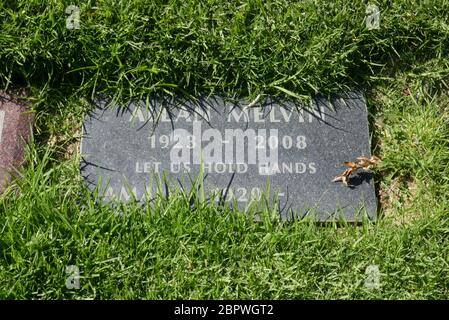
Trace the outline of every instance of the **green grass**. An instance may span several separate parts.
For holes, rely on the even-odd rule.
[[[234,298],[249,299],[266,298],[447,299],[449,295],[449,101],[448,91],[449,59],[449,1],[372,1],[381,7],[381,29],[368,31],[364,26],[365,1],[197,1],[86,1],[81,4],[81,30],[70,30],[65,27],[65,9],[72,1],[29,1],[0,1],[0,82],[3,88],[26,86],[36,114],[36,128],[22,175],[0,198],[0,298],[18,299],[85,298]],[[379,222],[359,225],[320,226],[308,221],[283,223],[271,217],[271,212],[264,210],[265,219],[258,223],[243,213],[205,204],[195,195],[180,195],[167,200],[162,197],[146,208],[120,205],[116,208],[100,207],[84,187],[79,172],[79,156],[77,148],[84,112],[90,108],[89,98],[100,92],[112,95],[119,101],[154,93],[179,94],[216,94],[252,98],[259,94],[290,95],[305,98],[317,92],[325,94],[361,87],[367,92],[372,150],[384,160],[374,177],[381,205]],[[68,265],[76,265],[81,273],[80,290],[68,290],[65,286]],[[379,266],[380,288],[371,290],[365,286],[366,270],[371,265]]]
[[[233,1],[197,0],[117,1],[113,0],[87,1],[80,5],[80,30],[67,29],[65,9],[72,1],[3,1],[0,8],[0,54],[2,61],[0,76],[4,81],[45,84],[60,91],[72,93],[75,88],[88,96],[94,92],[106,92],[120,97],[139,96],[156,92],[187,92],[191,94],[216,92],[236,95],[278,94],[280,87],[302,95],[318,92],[329,93],[359,86],[361,82],[367,84],[392,75],[399,70],[411,71],[415,67],[411,62],[435,59],[441,63],[443,69],[428,71],[429,75],[440,79],[448,72],[447,58],[449,47],[449,2],[445,0],[377,2],[382,9],[380,30],[367,30],[364,25],[366,1],[301,1],[273,0],[266,3],[259,0]]]

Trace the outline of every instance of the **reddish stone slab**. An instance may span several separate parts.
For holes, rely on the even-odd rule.
[[[12,176],[17,170],[23,162],[24,156],[24,151],[26,144],[29,140],[34,119],[34,114],[29,112],[29,108],[25,104],[21,103],[14,97],[0,91],[0,193],[3,192],[6,186],[10,181]]]

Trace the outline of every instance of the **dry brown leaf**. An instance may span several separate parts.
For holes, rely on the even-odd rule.
[[[358,164],[357,163],[345,161],[344,164],[345,165],[348,167],[353,168],[357,168],[358,166]]]
[[[361,156],[363,157],[357,157],[355,162],[347,161],[343,162],[345,166],[349,167],[349,169],[347,169],[340,175],[336,177],[331,181],[334,182],[342,181],[343,184],[349,187],[353,187],[349,183],[349,179],[351,174],[359,169],[369,170],[371,167],[377,164],[382,161],[378,157],[373,155],[369,160],[367,157]]]

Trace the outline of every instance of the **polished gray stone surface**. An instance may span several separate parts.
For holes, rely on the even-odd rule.
[[[261,197],[268,197],[272,206],[276,205],[283,219],[312,215],[319,221],[335,220],[343,215],[349,221],[359,220],[364,213],[371,219],[375,219],[377,202],[371,173],[362,171],[354,175],[350,181],[352,188],[331,180],[345,169],[343,162],[353,160],[359,156],[370,156],[370,149],[366,103],[362,94],[353,92],[327,99],[318,97],[307,107],[280,100],[270,99],[250,107],[243,102],[238,104],[225,101],[218,97],[202,99],[195,103],[186,101],[167,99],[151,99],[122,106],[113,106],[104,99],[96,102],[97,108],[86,117],[81,148],[82,160],[81,168],[89,189],[98,191],[100,199],[107,202],[114,198],[123,201],[146,201],[153,197],[159,183],[163,190],[182,187],[186,192],[191,189],[193,181],[198,178],[201,166],[203,167],[205,192],[211,201],[225,201],[232,205],[236,203],[241,209],[262,204]],[[270,194],[266,193],[269,181]]]

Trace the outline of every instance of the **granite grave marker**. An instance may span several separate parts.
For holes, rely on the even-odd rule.
[[[153,194],[157,178],[165,175],[171,184],[188,190],[203,167],[205,191],[210,195],[218,193],[220,200],[236,203],[242,209],[255,202],[260,201],[269,184],[272,204],[276,203],[282,219],[312,215],[319,221],[336,220],[343,215],[349,221],[360,220],[365,213],[370,219],[376,219],[376,200],[372,175],[369,171],[359,172],[351,178],[352,188],[331,181],[345,169],[343,163],[359,156],[370,156],[370,149],[366,103],[362,94],[356,91],[327,99],[317,96],[309,106],[300,106],[288,101],[270,98],[262,103],[252,106],[242,103],[230,103],[218,97],[199,99],[197,103],[168,98],[152,98],[145,101],[133,102],[125,106],[113,106],[105,99],[96,100],[97,108],[86,117],[81,147],[82,163],[82,173],[90,189],[98,188],[101,200],[107,202],[113,199],[124,201],[147,201]]]
[[[24,148],[30,137],[31,129],[34,119],[33,113],[30,113],[26,105],[18,102],[17,98],[3,92],[0,92],[0,193],[2,193],[7,185],[10,181],[13,174],[16,173],[23,161],[24,155]]]

